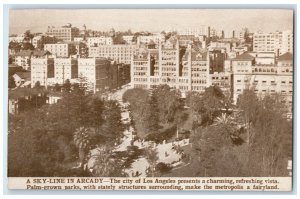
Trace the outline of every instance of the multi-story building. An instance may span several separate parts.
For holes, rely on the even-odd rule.
[[[156,44],[158,44],[160,42],[164,42],[165,40],[165,35],[163,34],[154,34],[152,35],[147,35],[149,36],[142,35],[137,37],[137,44],[149,44],[151,40]]]
[[[47,57],[39,58],[31,58],[31,85],[32,89],[36,84],[39,84],[46,87],[48,86],[48,78],[53,78],[55,77],[54,68],[54,58],[50,58],[46,56]]]
[[[43,57],[50,54],[48,51],[38,50],[23,50],[19,52],[17,52],[14,56],[14,64],[15,64],[22,67],[25,70],[30,70],[31,62],[32,61],[30,61],[32,57]]]
[[[293,32],[289,31],[285,31],[283,32],[264,33],[258,32],[260,33],[255,33],[253,37],[253,51],[258,52],[273,52],[278,56],[283,54],[287,52],[293,53]]]
[[[135,45],[100,45],[102,46],[94,47],[90,47],[89,50],[89,57],[95,57],[93,58],[102,57],[113,59],[113,60],[118,62],[119,63],[129,64],[131,63],[131,59],[137,48],[137,46]]]
[[[88,37],[87,39],[87,43],[88,47],[96,47],[102,45],[111,45],[113,44],[113,40],[112,37],[109,37],[102,36],[98,37]]]
[[[53,78],[49,78],[48,76],[48,82],[46,82],[50,85],[59,84],[63,84],[67,81],[65,80],[70,80],[71,84],[72,82],[76,82],[76,80],[78,77],[78,60],[73,58],[57,58],[55,59],[54,60],[54,76]]]
[[[250,89],[254,89],[258,96],[263,96],[267,94],[278,94],[283,97],[282,101],[287,103],[287,105],[292,105],[293,81],[293,55],[290,53],[286,53],[282,55],[278,58],[276,63],[270,64],[255,64],[255,58],[247,53],[245,53],[232,60],[233,74],[233,99],[236,104],[238,97],[246,88]]]
[[[105,58],[52,58],[47,57],[43,58],[31,58],[32,65],[31,76],[31,87],[33,87],[38,83],[42,86],[46,87],[49,86],[53,86],[57,84],[63,85],[68,79],[72,83],[78,83],[85,87],[89,91],[97,92],[115,88],[119,87],[130,82],[130,66],[125,64],[116,64],[116,62]]]
[[[58,42],[60,43],[50,44],[45,44],[44,46],[44,50],[48,51],[52,54],[57,57],[65,57],[65,58],[70,56],[76,54],[76,49],[74,44],[70,42],[71,43],[66,43]]]
[[[22,43],[24,40],[24,35],[19,35],[21,36],[10,36],[9,38],[9,42],[13,42]]]
[[[212,74],[210,74],[210,79],[211,85],[215,85],[219,87],[222,91],[225,96],[229,99],[231,99],[232,95],[231,97],[232,92],[231,79],[232,73],[228,72],[216,72]]]
[[[57,39],[55,37],[46,35],[37,35],[39,36],[35,36],[32,40],[32,45],[36,48],[42,49],[45,43],[46,44],[53,44],[57,42]]]
[[[114,62],[108,59],[104,58],[79,58],[78,61],[78,77],[86,79],[85,83],[87,89],[93,91],[94,93],[97,92],[105,90],[110,88],[111,82],[110,84],[111,79],[110,66],[111,68],[114,63]]]
[[[160,45],[158,49],[139,50],[139,52],[133,56],[131,67],[131,81],[132,87],[150,89],[160,84],[166,84],[173,88],[179,89],[183,92],[192,91],[203,91],[209,84],[209,64],[208,53],[193,49],[190,44],[183,55],[180,55],[179,41],[177,40],[169,40],[165,43]]]
[[[67,24],[64,26],[58,27],[48,26],[46,34],[49,35],[51,35],[55,37],[59,40],[68,41],[73,41],[75,36],[76,38],[79,34],[79,29],[75,27],[71,27],[73,26],[71,24]]]

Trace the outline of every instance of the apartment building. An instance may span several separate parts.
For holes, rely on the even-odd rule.
[[[49,35],[51,35],[55,37],[59,40],[66,41],[73,41],[75,36],[76,38],[79,34],[79,29],[75,27],[71,27],[73,26],[69,23],[65,25],[60,27],[48,26],[46,34]]]
[[[63,58],[67,58],[68,57],[71,55],[76,54],[76,49],[74,44],[70,43],[65,43],[59,42],[61,43],[49,44],[45,44],[44,46],[44,50],[48,51],[53,55],[57,57]]]
[[[137,48],[137,46],[135,45],[100,45],[102,46],[94,47],[90,47],[89,50],[89,57],[93,57],[95,58],[99,57],[103,57],[111,59],[118,62],[119,63],[129,64],[131,63],[131,59]]]
[[[46,57],[40,58],[31,58],[31,86],[32,88],[38,83],[42,86],[48,87],[48,78],[53,78],[55,77],[54,68],[54,58],[49,58],[47,55]]]
[[[31,58],[34,57],[42,57],[46,56],[50,54],[48,51],[38,50],[22,50],[18,52],[14,55],[14,64],[15,64],[22,67],[25,70],[30,70],[31,64]]]
[[[286,53],[278,57],[277,62],[272,64],[257,64],[254,57],[248,54],[249,53],[245,53],[232,60],[233,74],[233,99],[236,104],[239,95],[247,88],[250,89],[254,89],[258,96],[263,96],[267,94],[273,95],[278,94],[283,97],[283,102],[290,106],[292,104],[293,82],[293,55],[290,53]]]
[[[56,83],[61,85],[65,83],[67,81],[65,80],[70,80],[71,84],[72,82],[76,82],[76,80],[78,77],[78,60],[73,58],[57,58],[55,59],[54,60],[54,76],[53,78],[49,78],[48,76],[48,85],[55,85]]]
[[[88,47],[96,47],[102,45],[111,45],[113,44],[113,40],[112,37],[109,37],[102,36],[98,37],[88,37],[87,39],[87,43]]]
[[[258,52],[273,52],[278,56],[279,56],[287,52],[293,53],[293,32],[291,31],[284,31],[282,32],[262,33],[255,33],[253,36],[253,51]]]

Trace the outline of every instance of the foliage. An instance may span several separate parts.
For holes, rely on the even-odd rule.
[[[102,151],[101,151],[96,155],[92,158],[95,158],[94,166],[93,166],[92,170],[92,175],[95,177],[122,177],[126,176],[122,169],[122,163],[120,160],[113,158],[112,159],[111,153],[112,152],[107,149]]]
[[[76,129],[76,131],[74,133],[74,143],[77,148],[78,148],[79,154],[79,160],[81,164],[79,165],[83,165],[86,152],[90,145],[91,136],[90,135],[90,129],[82,127],[78,128],[80,129]]]
[[[160,85],[153,89],[153,94],[152,94],[157,100],[158,107],[159,111],[159,120],[163,122],[164,123],[171,122],[174,120],[175,112],[182,107],[181,106],[180,100],[181,94],[179,90],[172,89],[167,85]]]
[[[162,174],[170,172],[172,170],[172,166],[170,164],[166,164],[162,162],[159,162],[156,166],[155,170],[160,172]]]
[[[220,109],[224,107],[224,101],[225,97],[220,88],[216,86],[211,86],[207,88],[206,88],[204,93],[202,94],[197,93],[193,92],[189,93],[187,97],[187,104],[192,110],[196,116],[200,116],[201,118],[201,122],[199,122],[203,125],[207,125],[212,124],[216,116],[217,117],[220,113]]]
[[[175,125],[161,132],[151,133],[146,136],[145,140],[148,141],[154,141],[156,143],[161,143],[165,140],[168,140],[172,138],[176,133],[177,128]]]
[[[150,166],[149,168],[149,172],[150,176],[154,177],[155,169],[158,158],[158,154],[157,149],[152,147],[148,147],[145,152],[145,154],[147,161],[148,162]]]

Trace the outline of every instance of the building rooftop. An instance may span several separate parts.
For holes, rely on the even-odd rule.
[[[255,60],[254,59],[254,57],[247,53],[244,53],[240,55],[233,59],[231,60],[236,61],[242,60],[249,61]]]
[[[21,51],[16,53],[15,56],[23,56],[21,57],[29,56],[34,55],[32,56],[40,57],[51,54],[49,51],[39,50],[23,50]]]
[[[16,72],[15,74],[19,76],[21,79],[28,80],[29,81],[31,77],[31,72],[27,71],[25,72]]]
[[[289,60],[293,60],[293,54],[288,52],[278,57],[278,61],[284,61]]]

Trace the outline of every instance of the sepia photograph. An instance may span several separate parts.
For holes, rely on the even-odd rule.
[[[133,190],[165,190],[217,190],[292,191],[293,139],[294,9],[80,9],[71,9],[9,9],[8,64],[8,90],[7,109],[8,113],[7,152],[7,178],[16,184],[19,179],[24,179],[24,189],[55,189],[60,187],[42,186],[36,183],[97,183],[99,187],[86,189]],[[80,189],[62,185],[62,189]]]

